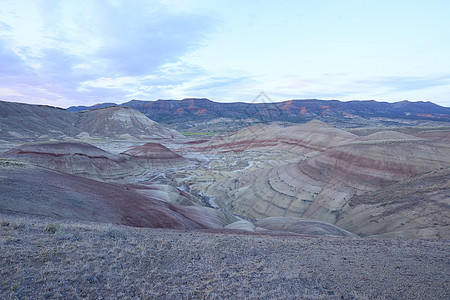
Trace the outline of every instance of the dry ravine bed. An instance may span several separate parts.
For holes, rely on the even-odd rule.
[[[124,227],[105,224],[83,223],[4,215],[0,214],[0,299],[197,299],[201,298],[212,299],[450,299],[449,240],[362,239],[358,238],[323,238],[294,235],[281,236],[172,230]]]

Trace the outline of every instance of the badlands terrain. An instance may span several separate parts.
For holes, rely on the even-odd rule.
[[[0,101],[0,174],[1,298],[116,298],[222,298],[399,299],[444,299],[450,296],[449,270],[450,204],[450,126],[444,114],[448,109],[425,103],[416,106],[409,102],[390,107],[385,105],[383,117],[361,112],[356,118],[356,108],[336,114],[332,109],[351,109],[334,102],[324,109],[315,102],[287,102],[276,106],[287,114],[275,120],[258,119],[259,110],[249,118],[236,118],[219,109],[215,119],[203,105],[214,111],[215,102],[182,100],[185,106],[162,111],[163,116],[174,110],[184,116],[177,125],[177,113],[165,124],[147,118],[159,104],[147,103],[143,112],[124,106],[111,106],[80,111]],[[207,112],[209,118],[187,119],[190,113]],[[290,122],[293,113],[305,117],[305,122]],[[183,120],[190,124],[185,131],[176,131],[183,128]],[[349,122],[349,114],[359,121]],[[143,103],[130,101],[131,106]]]

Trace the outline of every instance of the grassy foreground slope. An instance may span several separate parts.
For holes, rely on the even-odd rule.
[[[448,299],[450,295],[449,240],[366,239],[354,238],[321,238],[296,235],[246,235],[238,233],[218,233],[203,231],[187,231],[128,227],[86,222],[54,221],[42,218],[0,215],[0,299],[72,299],[76,298],[99,299],[194,299],[202,298],[261,299]]]

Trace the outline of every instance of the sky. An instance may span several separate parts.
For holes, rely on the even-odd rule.
[[[91,105],[103,102],[123,103],[132,99],[149,100],[203,97],[220,102],[251,102],[263,91],[273,102],[293,99],[319,99],[397,101],[430,101],[450,108],[450,1],[446,0],[313,0],[274,1],[254,0],[48,0],[0,0],[0,100],[66,107],[74,105]]]

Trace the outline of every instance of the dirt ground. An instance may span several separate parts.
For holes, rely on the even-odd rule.
[[[276,236],[272,235],[169,230],[125,227],[98,223],[81,223],[30,217],[20,217],[0,214],[0,299],[197,299],[201,298],[212,299],[450,299],[450,277],[449,240],[332,238],[324,238],[295,235]]]

